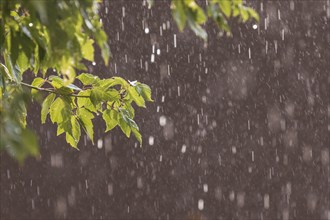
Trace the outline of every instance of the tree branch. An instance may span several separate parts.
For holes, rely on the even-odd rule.
[[[41,88],[34,86],[31,85],[23,82],[20,82],[21,85],[28,87],[32,89],[35,89],[39,91],[47,92],[56,94],[60,95],[64,95],[60,93],[55,90],[54,90],[47,88]],[[85,96],[74,94],[65,94],[68,96],[78,97],[85,98],[90,98],[90,96]]]

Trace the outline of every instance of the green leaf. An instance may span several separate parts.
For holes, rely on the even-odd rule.
[[[30,68],[30,65],[28,57],[26,56],[24,52],[20,52],[18,55],[17,64],[19,68],[21,73],[25,72],[26,70]]]
[[[84,44],[82,47],[82,54],[84,58],[90,61],[94,61],[94,49],[93,45],[94,41],[92,39],[88,39]]]
[[[77,103],[80,108],[83,107],[84,107],[90,111],[93,112],[97,112],[97,108],[100,106],[95,107],[90,98],[86,97],[77,97]],[[80,96],[90,96],[91,94],[91,90],[84,90],[86,91],[82,91],[77,94]]]
[[[12,76],[10,74],[8,69],[4,64],[0,63],[0,71],[1,75],[5,78],[10,78],[8,79],[12,80]]]
[[[78,121],[75,116],[71,116],[70,123],[71,121],[71,128],[72,128],[71,132],[66,132],[66,139],[67,143],[69,143],[73,148],[78,149],[77,146],[78,143],[81,135],[80,125]]]
[[[95,88],[94,88],[91,90],[90,97],[91,102],[93,103],[95,107],[102,103],[102,102],[113,101],[119,98],[119,94],[118,91],[114,90],[106,91],[103,89],[99,87]]]
[[[53,87],[56,88],[60,88],[65,86],[64,83],[63,79],[57,76],[55,76],[53,75],[49,77],[50,82]]]
[[[259,20],[259,16],[257,12],[251,8],[247,8],[247,10],[250,15],[250,17],[254,18],[258,23]]]
[[[240,15],[243,22],[246,22],[249,18],[249,13],[243,5],[240,9]]]
[[[232,2],[227,0],[218,0],[220,8],[221,8],[221,10],[226,17],[229,18],[231,15],[232,8],[231,7]]]
[[[70,119],[71,115],[71,107],[69,103],[60,97],[59,97],[51,104],[50,109],[50,117],[52,122],[55,123],[62,123],[62,122],[67,120]]]
[[[124,119],[120,118],[118,122],[118,124],[122,131],[128,138],[130,137],[131,129],[130,127]]]
[[[207,34],[206,32],[201,26],[190,19],[188,19],[188,23],[190,27],[195,34],[200,37],[205,41],[207,40]]]
[[[117,111],[113,110],[107,109],[103,112],[102,116],[106,124],[106,130],[105,132],[112,130],[114,127],[118,125],[118,115]]]
[[[42,104],[41,113],[41,122],[44,123],[45,123],[47,115],[48,115],[49,109],[53,102],[56,96],[56,94],[52,93],[50,94],[49,94],[43,102]]]
[[[193,18],[194,22],[198,24],[202,24],[206,22],[207,18],[202,8],[198,6],[196,2],[193,0],[185,0],[184,2],[187,7],[189,8],[188,13],[188,17]]]
[[[94,117],[94,115],[88,110],[84,108],[80,108],[78,112],[78,116],[81,124],[82,124],[82,126],[89,138],[92,142],[94,145],[94,133],[92,120]]]
[[[76,78],[80,80],[83,84],[84,85],[91,85],[97,83],[100,79],[96,76],[91,74],[85,73],[81,73],[83,74],[78,75]]]
[[[146,107],[145,104],[144,98],[140,95],[134,87],[130,86],[128,89],[128,92],[132,100],[140,107]]]
[[[136,123],[130,116],[130,115],[129,111],[125,109],[121,109],[120,111],[121,119],[122,119],[127,123],[129,127],[138,129],[138,127]]]
[[[31,84],[31,85],[39,88],[42,87],[42,86],[45,82],[46,81],[42,78],[39,77],[35,78]],[[36,89],[32,88],[31,90],[31,94],[34,98],[38,93],[39,91]]]
[[[177,24],[180,31],[184,31],[183,30],[186,24],[187,19],[186,14],[184,8],[184,3],[180,0],[176,1],[172,1],[172,5],[171,6],[172,10],[172,14],[174,19]]]
[[[132,131],[134,135],[141,145],[142,145],[142,137],[138,129],[134,128],[132,128]]]
[[[151,90],[149,86],[145,84],[141,83],[137,83],[135,87],[136,90],[145,100],[146,101],[154,102],[153,101],[151,97]]]
[[[12,63],[11,59],[9,55],[5,53],[4,59],[5,63],[5,66],[7,70],[4,71],[9,74],[10,77],[9,78],[14,81],[16,82],[20,82],[22,77],[21,73],[15,69],[14,65]]]
[[[129,83],[127,81],[120,77],[112,77],[109,79],[104,79],[100,81],[98,85],[103,88],[105,89],[109,89],[109,88],[114,86],[119,85],[123,88],[125,88],[129,86]]]

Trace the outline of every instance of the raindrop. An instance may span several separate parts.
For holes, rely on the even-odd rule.
[[[160,55],[161,52],[160,49],[157,49],[156,53],[158,54],[156,55]]]
[[[208,192],[208,184],[203,184],[203,190],[205,193]]]
[[[237,195],[237,206],[241,208],[242,207],[244,206],[245,202],[245,193],[243,192],[239,192]]]
[[[181,153],[185,153],[186,151],[186,147],[188,147],[184,144],[183,146],[182,144]]]
[[[163,34],[163,31],[161,25],[160,27],[160,36],[164,35]]]
[[[125,7],[122,7],[122,17],[125,17]]]
[[[96,62],[92,62],[92,65],[95,66],[96,64]]]
[[[29,23],[29,27],[32,27],[33,25],[33,23]]]
[[[88,181],[89,180],[85,179],[85,186],[87,190],[88,188]]]
[[[174,48],[178,47],[177,46],[177,41],[176,34],[174,34]]]
[[[35,204],[34,199],[31,199],[31,203],[32,209],[35,209]]]
[[[154,137],[152,136],[150,136],[148,142],[150,146],[154,145]]]
[[[97,145],[98,149],[101,149],[103,146],[103,140],[102,139],[98,139]]]
[[[199,210],[203,210],[204,208],[204,200],[200,199],[198,201],[198,208]]]
[[[113,184],[110,184],[109,182],[108,187],[108,194],[109,196],[113,195]]]
[[[149,28],[145,28],[144,30],[147,35],[150,31]]]
[[[160,126],[165,126],[166,124],[166,117],[165,116],[161,116],[159,119],[159,122]]]
[[[265,194],[264,197],[264,207],[265,209],[269,209],[270,205],[269,196],[269,194]]]
[[[235,197],[235,193],[232,189],[232,191],[230,191],[229,197],[230,201],[234,201]]]
[[[237,150],[235,146],[233,146],[232,149],[232,153],[235,154],[237,153]]]
[[[255,24],[251,27],[254,29],[257,29],[258,28],[257,24]]]
[[[155,55],[153,54],[151,54],[151,62],[153,63],[155,60]]]

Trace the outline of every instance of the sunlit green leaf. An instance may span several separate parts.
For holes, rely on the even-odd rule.
[[[146,100],[144,101],[148,101],[152,102],[153,101],[151,97],[151,90],[149,86],[145,84],[141,83],[137,83],[135,87],[136,91]]]
[[[74,148],[78,149],[77,146],[78,143],[81,135],[80,125],[78,121],[75,116],[71,116],[70,123],[71,121],[71,132],[66,132],[66,141]]]
[[[258,23],[259,19],[259,16],[257,12],[251,8],[247,8],[247,10],[251,17],[254,18]]]
[[[90,99],[94,106],[96,106],[102,102],[106,101],[110,98],[109,97],[105,91],[100,88],[96,88],[91,90]]]
[[[118,122],[118,124],[122,131],[128,138],[130,137],[131,129],[130,127],[124,119],[120,118]]]
[[[218,0],[221,10],[228,19],[231,15],[231,9],[232,3],[231,1],[223,0]]]
[[[42,104],[41,113],[41,122],[44,123],[45,123],[47,115],[48,115],[49,109],[54,100],[56,96],[56,94],[52,93],[50,94],[49,94],[43,102]]]
[[[94,61],[94,49],[93,45],[94,41],[91,39],[90,39],[85,42],[85,43],[82,47],[82,54],[84,58],[90,61]]]
[[[59,97],[55,99],[55,101],[51,104],[50,109],[50,117],[52,122],[55,123],[60,123],[66,120],[70,119],[71,113],[71,107],[69,103],[65,101],[60,97]]]
[[[134,87],[130,86],[128,89],[128,93],[129,93],[132,100],[140,107],[146,107],[145,104],[144,98],[140,95]]]
[[[37,77],[32,81],[31,85],[37,87],[41,87],[45,82],[45,80],[43,78]]]
[[[81,73],[83,74],[78,75],[76,78],[80,80],[83,84],[84,85],[91,85],[99,81],[99,78],[96,76],[91,74],[85,73]]]
[[[84,108],[80,108],[78,112],[78,116],[83,128],[91,141],[94,143],[94,133],[92,120],[94,117],[94,115],[88,110]]]
[[[142,137],[138,129],[134,128],[132,128],[132,131],[134,135],[139,142],[141,145],[142,143]]]
[[[106,124],[106,132],[111,130],[116,126],[118,125],[118,115],[117,111],[108,109],[107,109],[103,112],[102,116]]]
[[[97,109],[92,102],[90,98],[88,98],[91,94],[91,90],[84,90],[86,91],[82,91],[78,93],[79,96],[83,96],[82,97],[78,97],[77,98],[77,103],[79,107],[84,107],[90,111],[95,112],[97,111]],[[88,97],[84,97],[83,97],[84,96],[86,96]]]

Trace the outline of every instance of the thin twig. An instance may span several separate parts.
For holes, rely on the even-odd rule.
[[[20,82],[21,85],[34,89],[38,90],[39,91],[47,92],[56,94],[60,95],[64,95],[64,94],[62,94],[58,92],[55,90],[53,90],[49,88],[41,88],[34,86],[31,85],[23,82]],[[90,96],[85,96],[74,94],[65,94],[65,95],[69,96],[84,98],[90,98]]]

